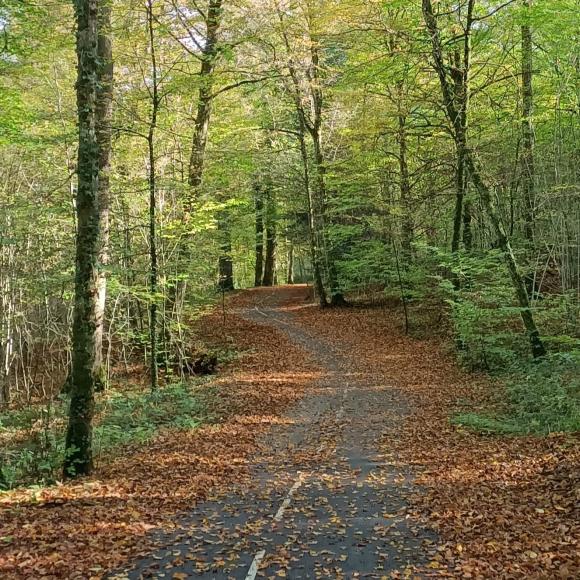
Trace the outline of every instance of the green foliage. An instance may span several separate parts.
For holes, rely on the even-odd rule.
[[[571,432],[580,431],[580,352],[569,354],[551,356],[540,362],[530,364],[524,367],[516,366],[508,375],[506,387],[506,409],[496,414],[481,414],[469,413],[458,415],[453,422],[484,432],[511,434],[538,434],[543,435],[555,432]]]
[[[101,458],[114,456],[116,451],[129,444],[142,444],[150,440],[162,429],[194,429],[207,419],[204,402],[195,389],[195,383],[188,384],[180,383],[167,386],[154,392],[126,392],[110,391],[97,402],[98,422],[94,430],[94,452],[97,461]],[[61,397],[50,406],[33,406],[23,409],[6,412],[0,416],[0,441],[7,441],[0,455],[0,485],[6,489],[22,485],[36,484],[43,485],[52,483],[60,478],[64,454],[64,428],[68,406],[66,397]]]

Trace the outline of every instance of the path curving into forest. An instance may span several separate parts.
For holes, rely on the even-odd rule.
[[[329,339],[307,323],[301,313],[311,307],[308,300],[309,289],[303,285],[251,291],[240,299],[235,315],[266,328],[273,335],[281,333],[312,359],[321,370],[320,375],[306,386],[303,397],[261,440],[260,452],[254,457],[251,481],[199,505],[181,521],[179,533],[165,535],[161,549],[139,560],[131,570],[114,574],[110,577],[135,579],[152,577],[226,579],[281,578],[382,578],[421,574],[434,551],[435,538],[408,510],[408,499],[413,492],[412,471],[393,454],[385,452],[385,443],[409,413],[409,402],[390,376],[362,362],[351,345],[357,338],[355,328],[346,342],[338,335]]]

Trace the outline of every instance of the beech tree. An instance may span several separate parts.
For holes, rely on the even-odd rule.
[[[468,174],[481,198],[497,238],[498,245],[503,253],[521,311],[521,317],[529,338],[533,356],[537,358],[545,355],[546,351],[534,320],[524,279],[519,270],[510,241],[496,209],[489,186],[485,182],[481,174],[480,168],[468,146],[467,135],[467,95],[469,90],[468,79],[470,43],[468,39],[473,21],[473,10],[476,0],[469,0],[465,31],[464,56],[461,86],[461,93],[464,94],[459,109],[455,104],[452,90],[444,60],[443,49],[436,17],[431,0],[423,0],[423,12],[427,28],[431,37],[434,66],[440,81],[444,107],[451,124],[461,165],[465,164]],[[463,169],[460,176],[458,170],[458,188],[463,189]]]
[[[101,206],[99,202],[99,143],[97,131],[98,121],[97,113],[99,86],[99,0],[76,0],[74,5],[76,20],[76,50],[78,59],[77,96],[78,119],[77,214],[75,293],[72,346],[71,399],[64,468],[64,474],[68,477],[89,474],[92,469],[92,422],[94,411],[94,395],[97,382],[94,371],[95,361],[99,287],[99,257],[101,249]]]

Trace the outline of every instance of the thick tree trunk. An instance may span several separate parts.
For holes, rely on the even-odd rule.
[[[534,154],[534,136],[532,119],[533,111],[533,85],[532,34],[530,25],[526,22],[521,26],[522,46],[522,148],[521,163],[524,211],[524,233],[526,240],[532,245],[534,238],[535,202],[535,177]],[[531,0],[523,0],[527,18],[531,4]]]
[[[317,198],[320,209],[320,214],[324,221],[327,217],[326,204],[327,197],[325,176],[326,172],[324,157],[322,147],[322,140],[320,130],[321,118],[310,130],[314,147],[314,159],[316,171],[317,194]],[[330,306],[341,306],[347,304],[340,289],[338,281],[338,276],[336,268],[336,257],[334,249],[330,243],[326,239],[326,258],[328,277],[328,283],[330,291]],[[323,235],[325,239],[325,228],[323,223]]]
[[[76,87],[77,97],[79,142],[77,167],[78,183],[76,206],[77,220],[75,289],[72,341],[71,397],[64,464],[64,477],[73,477],[88,474],[92,471],[92,423],[94,412],[95,377],[94,373],[99,269],[100,235],[99,181],[99,146],[96,127],[97,123],[98,61],[98,0],[75,0],[74,5],[77,29],[76,36],[76,49],[78,64],[78,74]]]
[[[276,258],[276,251],[277,245],[275,225],[273,224],[266,228],[266,249],[263,280],[263,286],[273,286],[275,282]]]
[[[510,242],[497,213],[490,189],[485,183],[472,153],[466,145],[464,151],[464,158],[467,171],[482,201],[491,224],[496,235],[499,247],[502,251],[510,276],[520,310],[522,321],[527,332],[529,339],[532,353],[535,358],[546,355],[546,351],[535,323],[523,277],[520,273]],[[425,22],[432,41],[432,53],[435,69],[439,77],[444,106],[452,127],[456,145],[460,145],[461,129],[464,127],[461,112],[457,109],[444,61],[442,45],[436,17],[434,13],[431,0],[422,0],[422,6]],[[467,145],[467,136],[465,132],[464,139]],[[472,8],[473,0],[469,0]],[[464,85],[466,91],[468,85]]]
[[[262,285],[263,272],[264,268],[264,203],[263,203],[261,186],[256,183],[255,192],[255,265],[254,286],[258,287]]]
[[[262,286],[271,286],[275,285],[276,266],[277,232],[276,234],[276,214],[275,201],[273,197],[273,193],[270,189],[267,193],[266,204],[265,229],[266,247],[265,251],[264,270]]]
[[[100,0],[98,8],[98,56],[99,62],[96,113],[96,132],[99,149],[99,208],[101,228],[100,237],[98,291],[97,302],[94,363],[95,386],[96,390],[103,390],[106,386],[107,374],[103,364],[103,342],[107,281],[106,273],[104,269],[108,263],[109,245],[110,174],[111,170],[111,135],[113,92],[113,62],[111,28],[111,0]]]
[[[320,262],[320,254],[318,241],[319,237],[318,228],[317,210],[314,201],[310,181],[310,176],[308,154],[306,145],[305,126],[302,116],[299,109],[299,132],[300,148],[303,166],[304,180],[306,196],[307,201],[310,250],[313,272],[315,290],[317,295],[320,307],[324,308],[328,306],[327,298],[323,280]]]
[[[218,54],[218,34],[222,17],[222,0],[209,0],[206,19],[206,34],[202,57],[202,61],[199,75],[200,81],[197,110],[190,157],[188,176],[188,181],[190,188],[189,197],[186,201],[186,211],[191,211],[202,180],[213,100],[213,75]]]

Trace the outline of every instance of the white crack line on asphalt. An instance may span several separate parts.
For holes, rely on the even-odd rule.
[[[299,477],[290,489],[276,513],[273,519],[274,522],[280,522],[284,515],[285,511],[289,506],[295,493],[302,483],[303,481],[303,477],[301,473]],[[246,576],[246,580],[253,580],[255,579],[261,563],[266,554],[265,550],[260,550],[255,556]]]

